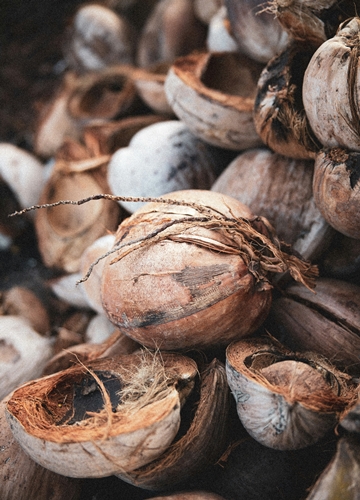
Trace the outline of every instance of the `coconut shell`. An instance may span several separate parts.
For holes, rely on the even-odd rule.
[[[261,0],[244,0],[240,1],[234,0],[224,0],[227,11],[232,34],[236,40],[240,51],[253,59],[262,63],[266,63],[283,50],[284,50],[289,41],[288,35],[274,15],[266,8]]]
[[[203,48],[206,36],[206,27],[196,18],[194,10],[194,2],[191,0],[162,0],[155,4],[142,29],[140,35],[137,48],[137,65],[144,68],[160,63],[172,63],[175,58]]]
[[[0,398],[4,397],[11,391],[26,382],[40,376],[42,371],[46,364],[53,354],[53,339],[50,337],[46,337],[36,332],[27,320],[19,316],[9,316],[0,316]]]
[[[213,148],[194,135],[183,122],[176,120],[167,120],[144,128],[134,135],[127,148],[121,148],[112,155],[107,170],[107,178],[112,194],[121,196],[150,197],[160,196],[171,191],[175,191],[187,189],[209,189],[215,180],[217,171],[221,169],[225,163],[226,158]],[[131,214],[144,203],[124,202],[120,200],[120,204]]]
[[[87,364],[83,364],[37,380],[18,389],[7,402],[7,418],[15,437],[27,453],[39,464],[60,474],[72,477],[105,477],[121,471],[129,471],[150,462],[163,453],[173,440],[179,428],[181,399],[191,390],[197,367],[193,361],[182,356],[170,355],[163,361],[164,373],[170,380],[164,379],[161,393],[152,392],[148,397],[149,384],[160,376],[155,355],[138,353],[133,355],[100,359]],[[143,403],[135,403],[126,413],[120,410],[125,401],[124,390],[137,377],[135,385],[131,385],[126,394],[132,396],[138,391],[144,391]],[[180,394],[175,387],[178,382],[182,386]]]
[[[341,438],[338,442],[337,449],[334,457],[315,483],[305,500],[322,500],[325,498],[340,498],[344,500],[357,500],[359,495],[360,483],[359,484],[360,470],[359,456],[360,446],[358,438],[351,436]]]
[[[313,46],[307,44],[291,43],[279,54],[270,60],[262,72],[258,81],[256,97],[254,107],[254,121],[257,132],[265,144],[275,152],[288,157],[300,159],[313,159],[321,146],[311,129],[305,111],[302,99],[302,91],[304,72],[315,50]]]
[[[36,211],[35,226],[40,252],[45,265],[63,270],[70,274],[79,271],[81,257],[85,249],[98,238],[104,235],[108,230],[112,231],[116,228],[120,213],[119,208],[116,204],[105,201],[81,207],[68,205],[55,208],[46,208]],[[95,158],[97,157],[72,162],[59,159],[51,176],[44,188],[40,200],[40,204],[69,199],[73,200],[107,191],[105,176],[106,168],[106,161],[105,157]]]
[[[266,217],[273,226],[279,238],[292,246],[292,248],[306,259],[315,260],[325,251],[334,233],[333,229],[328,224],[315,204],[312,188],[314,164],[312,160],[291,159],[264,148],[257,148],[243,152],[235,158],[220,175],[212,186],[211,190],[234,197],[249,207],[254,213]]]
[[[228,346],[226,353],[227,359],[226,366],[228,382],[236,402],[238,415],[242,423],[251,436],[263,445],[276,449],[291,450],[303,448],[317,442],[327,431],[335,426],[341,412],[353,404],[356,397],[356,387],[350,377],[337,370],[325,361],[310,353],[299,354],[290,351],[278,343],[274,343],[268,338],[236,341]]]
[[[210,144],[224,148],[237,151],[261,145],[262,141],[255,129],[253,118],[253,110],[256,93],[256,85],[263,66],[255,62],[246,56],[229,52],[195,53],[176,59],[169,70],[165,83],[165,90],[168,101],[174,112],[189,128],[194,134]]]
[[[119,15],[113,10],[102,5],[93,4],[80,6],[73,19],[71,27],[67,30],[63,47],[64,57],[70,68],[77,72],[98,71],[110,66],[118,64],[132,64],[135,50],[135,35],[133,27],[129,24],[125,17]]]
[[[323,43],[316,51],[309,62],[304,74],[302,91],[304,108],[311,127],[318,140],[326,148],[340,147],[354,151],[360,151],[360,134],[358,105],[359,97],[358,77],[359,71],[359,46],[360,20],[357,16],[341,24],[336,35]]]
[[[73,119],[82,120],[86,120],[98,118],[109,119],[122,115],[129,111],[136,103],[136,90],[131,75],[131,67],[120,65],[107,68],[99,72],[90,72],[77,79],[76,84],[68,98],[67,107],[69,113]]]
[[[172,192],[142,207],[119,226],[114,247],[108,254],[102,277],[102,297],[104,309],[110,320],[125,334],[144,345],[167,350],[218,346],[226,344],[232,339],[248,336],[258,328],[265,319],[271,303],[271,284],[268,277],[269,273],[282,273],[288,270],[293,278],[310,287],[317,270],[309,264],[283,252],[271,226],[265,218],[253,217],[248,208],[233,198],[210,191],[194,190]]]
[[[166,76],[170,65],[169,63],[160,63],[146,68],[139,68],[133,71],[132,75],[137,91],[144,102],[156,113],[172,116],[173,115],[173,111],[167,100],[164,88]]]
[[[267,10],[277,18],[280,23],[293,39],[314,44],[320,45],[335,34],[340,24],[347,19],[358,14],[357,9],[357,3],[350,0],[318,0],[314,2],[306,0],[294,0],[290,2],[287,0],[272,0]]]

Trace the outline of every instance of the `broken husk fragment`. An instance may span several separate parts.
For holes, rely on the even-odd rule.
[[[183,484],[190,478],[218,460],[225,450],[228,443],[228,416],[230,401],[230,394],[226,380],[225,367],[215,359],[201,371],[200,376],[198,399],[191,411],[191,421],[188,427],[160,457],[146,466],[126,474],[117,474],[118,477],[138,487],[150,490],[170,490],[177,484]]]
[[[273,301],[269,317],[268,331],[279,339],[291,349],[299,351],[312,351],[324,356],[340,369],[348,372],[357,375],[360,368],[359,358],[360,352],[360,289],[358,285],[341,280],[320,277],[317,281],[315,294],[296,284],[291,284],[283,291],[282,296]]]

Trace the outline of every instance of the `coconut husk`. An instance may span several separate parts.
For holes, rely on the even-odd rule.
[[[256,93],[256,85],[263,66],[244,55],[230,52],[207,52],[190,54],[176,59],[170,68],[165,83],[165,91],[168,101],[174,112],[189,128],[194,135],[213,145],[227,149],[237,151],[259,146],[263,143],[255,129],[253,121],[253,110]]]
[[[183,434],[179,435],[177,439],[161,457],[142,468],[126,474],[117,474],[121,479],[138,487],[150,490],[162,490],[171,489],[178,484],[183,483],[195,474],[216,462],[224,451],[227,445],[227,420],[229,408],[229,394],[224,367],[220,362],[215,359],[200,373],[200,386],[198,399],[190,413],[192,418],[189,426]]]
[[[43,301],[32,291],[28,288],[21,286],[14,286],[0,295],[0,314],[5,315],[21,316],[26,319],[36,332],[45,336],[50,334],[50,321],[49,314]]]
[[[284,343],[294,350],[311,350],[327,358],[340,369],[356,375],[359,371],[360,335],[360,315],[359,286],[345,281],[321,277],[317,280],[316,293],[307,293],[304,289],[293,284],[286,288],[284,294],[273,302],[269,319],[268,330],[278,337],[280,331]]]
[[[71,117],[79,120],[100,118],[107,119],[111,119],[123,115],[131,110],[131,107],[136,105],[136,90],[131,77],[132,68],[128,66],[118,65],[95,72],[88,72],[83,76],[78,78],[76,87],[72,92],[68,99],[67,108]]]
[[[90,267],[85,279],[91,274],[93,266],[103,258],[108,257],[104,267],[102,290],[103,305],[110,320],[133,339],[149,347],[170,350],[228,344],[230,340],[250,334],[260,326],[268,313],[271,301],[271,274],[289,271],[292,277],[311,288],[317,273],[316,267],[287,252],[277,238],[271,226],[265,218],[254,217],[249,209],[234,199],[209,191],[189,190],[172,193],[163,198],[131,198],[99,195],[75,202],[66,201],[55,204],[82,204],[91,199],[107,199],[127,201],[155,201],[139,210],[120,225],[116,237],[116,245]],[[128,282],[135,277],[136,293],[129,293]],[[168,294],[159,301],[157,295],[166,283]],[[150,281],[145,286],[143,280],[138,281],[138,274]],[[126,287],[118,286],[121,281],[128,283]],[[158,243],[161,247],[161,259],[157,248]],[[172,277],[177,268],[180,276]],[[120,274],[115,280],[113,272]],[[244,315],[239,315],[239,310],[244,311]],[[168,256],[164,260],[164,249]],[[117,279],[117,287],[112,286]],[[188,296],[194,296],[190,302]]]
[[[278,19],[280,23],[293,39],[313,44],[320,45],[335,34],[340,24],[347,19],[358,15],[357,8],[357,4],[351,0],[318,0],[315,2],[307,0],[297,0],[289,2],[288,0],[271,0],[268,7],[264,10],[271,12]]]
[[[112,154],[119,149],[128,145],[132,137],[141,129],[158,122],[168,120],[168,117],[159,115],[148,115],[131,116],[117,120],[92,120],[84,126],[83,135],[86,139],[86,142],[94,141],[99,149],[100,154]]]

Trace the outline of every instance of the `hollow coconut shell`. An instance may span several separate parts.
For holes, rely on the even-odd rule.
[[[189,128],[196,136],[213,145],[224,148],[237,151],[261,145],[262,141],[255,129],[253,118],[253,109],[256,92],[256,84],[263,66],[244,55],[230,52],[208,52],[206,53],[195,53],[176,59],[170,68],[165,81],[165,91],[168,101],[174,112]]]
[[[228,382],[236,402],[238,415],[244,427],[255,440],[264,445],[275,449],[286,450],[300,449],[315,443],[330,429],[335,427],[341,413],[356,401],[356,387],[350,377],[335,369],[326,361],[310,353],[294,353],[277,343],[273,343],[269,338],[236,341],[229,345],[226,351],[226,369]]]
[[[35,226],[40,253],[46,266],[60,269],[68,273],[74,273],[79,271],[82,254],[89,245],[102,236],[116,228],[120,214],[120,208],[115,204],[102,200],[97,204],[93,204],[83,207],[69,205],[38,210],[35,215]],[[108,190],[106,180],[106,157],[99,157],[71,162],[60,160],[56,163],[54,171],[43,189],[39,202],[43,204],[69,199],[76,200],[85,196],[90,196]]]
[[[191,391],[197,371],[196,363],[180,355],[169,355],[167,359],[162,358],[164,365],[157,364],[156,355],[140,353],[132,355],[100,359],[86,365],[80,365],[34,381],[17,389],[7,403],[6,417],[16,440],[30,457],[45,468],[69,477],[105,477],[121,471],[129,471],[149,463],[163,453],[172,442],[180,426],[180,411],[182,395],[176,388],[178,382],[185,394]],[[156,391],[126,412],[120,410],[124,400],[122,391],[129,386],[128,395],[138,390],[144,390],[147,397],[147,384],[157,377],[161,366],[164,371],[163,390],[156,398]]]
[[[215,192],[198,190],[185,190],[171,193],[141,208],[119,226],[116,236],[116,242],[105,263],[102,278],[102,298],[104,309],[110,320],[117,325],[120,331],[147,347],[168,349],[203,348],[228,344],[230,340],[250,335],[261,325],[268,313],[271,302],[271,285],[267,276],[269,272],[282,272],[289,269],[293,276],[301,281],[305,275],[312,275],[314,269],[306,263],[285,255],[280,249],[270,224],[263,218],[254,217],[246,206],[234,199]],[[274,257],[264,252],[265,247]]]

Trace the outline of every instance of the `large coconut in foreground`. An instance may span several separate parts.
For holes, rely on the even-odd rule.
[[[118,228],[112,253],[107,257],[102,277],[102,298],[104,308],[109,318],[124,333],[146,346],[168,349],[204,348],[220,345],[227,345],[231,340],[250,335],[261,325],[268,313],[271,303],[271,284],[269,280],[270,272],[283,272],[290,268],[291,273],[301,279],[301,269],[310,269],[306,264],[281,252],[278,241],[266,219],[255,217],[247,207],[233,198],[214,192],[198,190],[184,190],[166,195],[158,201],[147,204],[122,223]]]

